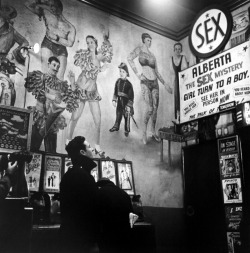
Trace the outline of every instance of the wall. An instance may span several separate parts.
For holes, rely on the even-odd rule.
[[[142,111],[145,107],[142,97],[139,79],[128,65],[130,75],[129,79],[134,89],[134,117],[138,125],[138,129],[131,121],[131,131],[128,138],[124,136],[123,120],[119,132],[110,133],[109,130],[115,122],[115,110],[112,104],[113,93],[116,80],[120,77],[118,67],[121,62],[127,63],[127,56],[136,46],[141,45],[141,33],[148,32],[152,37],[152,44],[150,51],[155,55],[159,72],[165,81],[172,87],[169,67],[174,41],[113,16],[75,0],[68,1],[62,0],[63,8],[63,17],[72,24],[76,32],[73,45],[66,48],[68,52],[67,65],[64,78],[69,84],[68,74],[70,70],[74,72],[76,77],[81,73],[81,69],[74,65],[74,55],[78,49],[87,49],[86,36],[93,35],[98,41],[98,48],[102,46],[103,37],[102,30],[109,31],[109,38],[113,48],[113,57],[106,70],[98,74],[97,81],[97,87],[102,99],[99,103],[101,112],[101,131],[100,146],[110,158],[128,160],[133,161],[136,193],[141,195],[144,206],[181,208],[183,200],[181,165],[181,144],[173,143],[171,149],[173,163],[171,167],[167,162],[168,145],[164,141],[164,162],[160,162],[160,144],[149,137],[150,126],[148,129],[148,141],[146,145],[142,143],[142,132],[143,122]],[[25,1],[11,0],[3,0],[1,5],[8,5],[17,10],[17,16],[11,20],[15,29],[33,46],[37,41],[40,45],[46,32],[45,22],[25,7]],[[159,104],[156,131],[160,128],[171,124],[174,117],[174,96],[168,92],[159,81]],[[81,135],[85,136],[90,144],[94,147],[95,143],[95,126],[88,102],[87,102],[74,132],[73,136]],[[10,78],[15,81],[16,99],[14,106],[22,108],[36,105],[36,98],[32,93],[25,90],[23,77],[17,73]],[[71,113],[65,110],[62,115],[66,118],[67,127],[57,132],[57,153],[65,153],[64,149]],[[29,69],[30,73],[35,70],[46,72],[42,67],[41,60],[41,54],[35,54],[31,52]],[[141,68],[136,58],[135,62],[140,74]],[[25,72],[25,67],[15,62],[20,69]],[[10,53],[17,47],[17,43],[10,49]],[[44,150],[43,143],[39,150]]]

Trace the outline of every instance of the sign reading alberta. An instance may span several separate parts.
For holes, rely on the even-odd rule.
[[[186,122],[211,115],[219,112],[219,109],[221,105],[235,101],[236,104],[245,101],[250,101],[250,42],[248,41],[236,47],[210,58],[179,73],[180,87],[180,123]]]

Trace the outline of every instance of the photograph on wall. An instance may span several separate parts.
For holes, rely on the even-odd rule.
[[[91,170],[91,174],[94,178],[96,183],[98,181],[99,177],[98,162],[98,160],[93,159],[93,160],[96,164],[97,166]]]
[[[30,139],[31,135],[30,135],[32,124],[32,113],[30,110],[18,108],[17,107],[0,105],[0,151],[8,151],[13,150],[17,151],[24,150],[29,150],[30,146]]]
[[[241,243],[240,232],[227,232],[227,237],[228,249],[228,253],[233,253],[240,252],[241,247]]]
[[[242,203],[242,194],[241,179],[239,178],[233,178],[231,179],[226,179],[222,180],[223,193],[224,201],[225,204],[230,203]]]
[[[249,40],[249,34],[250,36],[248,29],[247,29],[249,25],[249,18],[248,11],[247,9],[243,11],[234,15],[233,18],[233,25],[232,32],[230,40],[230,48],[234,47],[248,40]]]
[[[101,160],[101,177],[103,177],[107,178],[111,181],[116,185],[117,184],[116,179],[116,174],[115,165],[114,161],[106,160]]]
[[[62,158],[59,156],[54,156],[46,155],[45,158],[45,163],[44,184],[44,190],[50,192],[59,192],[59,188],[61,173],[62,162]]]
[[[239,231],[241,222],[242,220],[242,214],[243,207],[240,205],[228,205],[230,206],[225,206],[226,224],[228,232],[229,231]]]
[[[134,189],[134,183],[133,176],[132,167],[131,163],[117,163],[118,172],[119,186],[119,187],[127,192],[127,193],[132,195],[135,194]]]
[[[239,157],[238,153],[236,153],[234,154],[224,155],[220,156],[219,162],[220,166],[220,172],[222,179],[226,178],[239,177],[240,175],[240,168]]]
[[[28,187],[29,190],[32,191],[39,191],[40,178],[42,165],[42,154],[38,153],[30,153],[34,156],[33,157],[30,163],[25,163],[25,174]]]
[[[73,166],[71,159],[72,158],[66,157],[64,159],[64,175],[68,170],[69,168]]]

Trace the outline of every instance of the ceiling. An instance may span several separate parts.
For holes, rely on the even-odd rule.
[[[231,11],[245,4],[250,1],[244,0],[79,0],[81,1],[114,15],[136,24],[174,40],[178,41],[188,36],[191,25],[198,13],[207,7],[213,4],[218,4],[225,7]]]

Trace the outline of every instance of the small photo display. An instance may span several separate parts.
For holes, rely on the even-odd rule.
[[[91,170],[91,174],[94,178],[96,183],[98,181],[99,177],[98,166],[98,161],[93,160],[97,165],[96,167]]]
[[[41,172],[42,164],[42,154],[36,153],[32,153],[33,158],[32,159],[30,163],[25,163],[25,175],[29,191],[39,191],[39,185]]]
[[[225,205],[227,203],[242,203],[242,194],[241,179],[239,178],[233,178],[231,179],[226,179],[222,180],[223,191],[224,201]]]
[[[116,185],[117,185],[116,180],[115,163],[113,161],[107,160],[105,161],[101,161],[101,177],[103,177],[107,178],[111,181]]]
[[[222,178],[235,177],[241,176],[240,175],[240,166],[238,153],[234,153],[236,154],[224,155],[223,154],[220,158],[220,170]]]
[[[134,191],[134,185],[133,178],[132,167],[131,163],[117,163],[118,169],[118,175],[119,183],[119,187],[127,192],[127,193],[132,195],[135,194]]]
[[[46,157],[45,155],[45,165],[44,184],[45,188],[44,190],[48,192],[59,192],[59,188],[61,172],[62,162],[62,158],[58,156],[51,156],[47,155]]]
[[[233,253],[240,252],[241,250],[241,243],[240,232],[227,232],[227,237],[228,249],[228,253]]]

